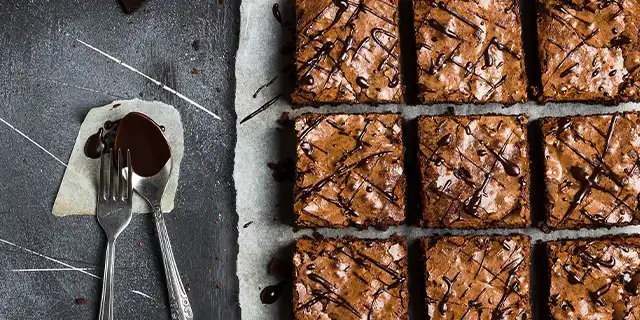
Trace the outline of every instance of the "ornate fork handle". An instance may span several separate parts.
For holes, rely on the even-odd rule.
[[[153,214],[160,243],[168,290],[172,319],[177,320],[193,320],[193,314],[189,300],[180,277],[173,253],[167,230],[161,209],[159,203],[153,205]]]

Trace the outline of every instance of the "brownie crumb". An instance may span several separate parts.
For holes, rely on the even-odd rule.
[[[283,112],[279,119],[277,120],[277,124],[285,128],[294,128],[294,123],[293,119],[290,118],[290,116],[289,112]]]
[[[191,45],[193,50],[195,51],[199,51],[200,47],[200,40],[198,39],[195,40],[194,39]]]
[[[192,71],[191,69],[191,74],[196,75],[200,75],[201,73],[200,69],[196,67],[193,67]]]
[[[293,181],[295,176],[295,164],[292,158],[286,158],[285,160],[279,161],[275,163],[271,162],[267,163],[267,165],[272,171],[272,176],[276,182]]]
[[[279,277],[283,278],[287,278],[291,273],[292,271],[290,268],[290,264],[287,263],[278,257],[273,257],[270,261],[268,265],[267,272],[270,275]]]
[[[89,303],[89,301],[88,300],[84,298],[79,297],[75,299],[75,303],[78,305],[85,305]]]

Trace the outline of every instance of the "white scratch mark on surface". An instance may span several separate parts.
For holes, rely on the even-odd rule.
[[[194,106],[198,108],[212,116],[216,119],[221,120],[219,116],[187,97],[173,89],[167,86],[158,80],[154,79],[129,65],[125,63],[121,60],[112,56],[101,50],[79,39],[75,39],[80,43],[89,48],[97,52],[111,60],[132,71],[142,76],[155,84],[159,86],[163,89],[173,94]]]
[[[127,99],[125,97],[100,91],[98,90],[85,87],[67,83],[65,82],[51,79],[39,78],[35,77],[34,79],[49,82],[55,84],[57,84],[74,88],[85,91],[96,93],[102,95],[114,97],[122,99]]]
[[[41,257],[69,268],[75,271],[77,271],[95,278],[100,279],[102,278],[94,274],[88,272],[80,268],[78,268],[66,263],[40,253],[29,249],[3,239],[0,239],[0,243],[3,243],[22,250],[34,255]]]
[[[158,300],[154,298],[149,295],[139,291],[135,290],[131,290],[131,292],[132,292],[139,295],[152,300],[155,301],[156,301]]]
[[[67,271],[76,271],[80,270],[87,271],[96,270],[93,268],[45,268],[43,269],[12,269],[9,271],[14,272],[48,272]]]
[[[13,130],[19,134],[39,148],[45,152],[64,166],[67,167],[67,164],[61,160],[42,146],[22,132],[6,121],[0,117],[0,121],[8,126]]]

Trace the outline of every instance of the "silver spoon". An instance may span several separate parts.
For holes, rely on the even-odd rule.
[[[132,178],[134,190],[148,202],[151,206],[161,249],[172,315],[172,319],[188,320],[193,319],[193,315],[189,300],[180,277],[169,238],[163,215],[161,208],[161,199],[169,179],[172,167],[172,161],[170,158],[160,172],[153,176],[149,177],[140,177],[134,173]]]
[[[181,320],[193,320],[193,312],[177,268],[161,208],[161,201],[172,170],[172,159],[170,147],[160,127],[148,117],[139,113],[130,113],[121,120],[115,142],[115,146],[119,148],[126,148],[131,150],[132,163],[125,169],[133,168],[132,183],[133,189],[151,205],[157,233],[160,243],[171,310],[172,319]]]

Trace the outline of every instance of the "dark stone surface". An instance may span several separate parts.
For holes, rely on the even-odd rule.
[[[80,124],[89,109],[119,99],[140,98],[150,100],[157,99],[176,106],[183,118],[185,133],[185,151],[175,209],[167,221],[178,265],[190,290],[189,296],[197,319],[239,319],[238,288],[235,263],[237,252],[237,219],[232,171],[235,142],[234,66],[239,24],[239,1],[196,0],[168,1],[152,0],[134,15],[126,15],[117,0],[53,1],[0,0],[0,117],[30,137],[65,163],[70,155]],[[53,217],[51,209],[65,166],[0,121],[0,238],[77,267],[95,269],[88,272],[102,276],[105,238],[94,216]],[[11,269],[60,268],[64,266],[0,241],[0,319],[92,319],[97,317],[102,281],[76,271],[40,272],[15,272]],[[117,243],[115,312],[118,319],[169,319],[165,285],[158,243],[150,215],[136,215]],[[193,99],[224,118],[219,121],[76,42],[77,37],[117,57]],[[130,291],[139,291],[154,297],[157,302]],[[88,304],[76,304],[77,297],[86,299]],[[195,66],[202,72],[198,76],[190,72]],[[198,38],[199,50],[195,51],[192,44]]]

